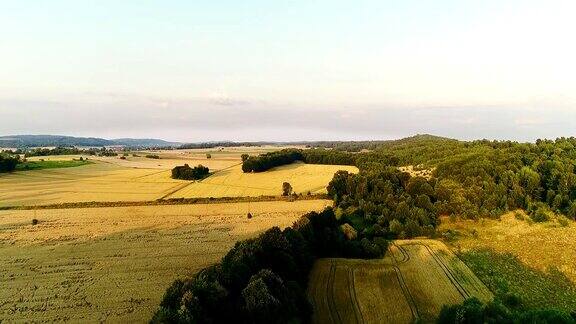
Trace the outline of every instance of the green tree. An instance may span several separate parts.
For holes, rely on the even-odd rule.
[[[290,183],[286,182],[284,182],[282,186],[282,195],[285,196],[290,196],[292,193],[293,189]]]

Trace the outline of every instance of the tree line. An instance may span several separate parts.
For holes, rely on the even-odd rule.
[[[310,149],[306,150],[298,149],[283,149],[283,150],[266,153],[258,156],[252,156],[243,158],[242,169],[245,172],[262,172],[278,166],[289,164],[299,161],[310,164],[324,164],[347,165],[356,165],[356,155],[349,152],[321,149]]]
[[[88,153],[88,150],[83,150],[73,147],[57,147],[52,149],[46,148],[38,148],[24,151],[26,157],[42,156],[61,155],[75,155]],[[96,152],[96,150],[93,151]]]
[[[340,228],[341,224],[330,207],[320,213],[312,212],[303,216],[291,227],[281,230],[276,226],[256,238],[238,242],[223,258],[220,263],[202,270],[192,279],[175,281],[167,290],[161,303],[151,322],[156,323],[287,323],[308,322],[313,311],[305,293],[309,274],[316,259],[322,257],[354,257],[371,258],[381,256],[387,249],[387,241],[362,238],[348,239]]]
[[[0,153],[0,173],[14,171],[18,163],[20,163],[20,157],[17,155],[13,155],[5,153]]]

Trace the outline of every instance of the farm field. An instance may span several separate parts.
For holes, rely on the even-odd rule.
[[[451,222],[444,218],[441,227],[442,231],[452,231],[453,239],[449,241],[460,257],[496,295],[503,299],[510,295],[518,296],[524,305],[534,308],[554,308],[569,311],[576,309],[576,249],[576,228],[571,220],[564,227],[555,220],[538,224],[517,218],[528,217],[522,212],[504,214],[499,220],[461,221]]]
[[[251,237],[273,226],[287,227],[304,213],[314,210],[321,210],[333,202],[326,200],[308,200],[291,202],[265,202],[104,208],[0,211],[0,262],[3,266],[0,276],[0,321],[49,322],[67,320],[75,322],[146,322],[157,308],[165,289],[177,278],[191,277],[198,270],[219,260],[237,241]],[[33,218],[40,220],[37,225],[30,224]],[[251,220],[246,217],[248,211],[254,216]]]
[[[445,304],[456,304],[472,296],[487,301],[493,298],[492,294],[467,266],[462,263],[443,243],[433,240],[398,240],[391,246],[385,258],[378,260],[322,259],[317,261],[312,271],[308,293],[314,308],[313,323],[411,323],[418,320],[426,322],[433,321]]]
[[[98,162],[80,167],[26,171],[0,175],[0,206],[25,206],[77,202],[100,201],[133,201],[154,200],[162,197],[182,185],[182,181],[170,179],[169,171],[164,170],[127,168],[108,163]]]
[[[326,193],[326,187],[332,178],[335,172],[339,170],[346,170],[350,172],[358,172],[358,168],[351,166],[329,165],[318,165],[299,163],[293,163],[291,164],[278,167],[259,173],[243,173],[240,165],[221,171],[199,182],[192,183],[168,196],[168,198],[216,197],[260,196],[263,195],[280,195],[283,182],[287,181],[292,185],[294,192],[303,194],[312,193]]]

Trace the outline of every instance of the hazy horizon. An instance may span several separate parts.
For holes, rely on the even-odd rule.
[[[44,134],[112,138],[155,138],[183,142],[220,141],[275,141],[391,139],[426,133],[460,139],[507,139],[521,141],[576,135],[576,45],[573,41],[575,3],[571,1],[375,1],[294,1],[279,4],[256,0],[241,2],[223,0],[206,3],[183,1],[144,2],[92,1],[22,1],[0,3],[0,28],[6,32],[0,41],[0,135]]]

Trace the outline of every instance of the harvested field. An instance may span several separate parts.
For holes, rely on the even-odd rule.
[[[128,168],[106,163],[98,162],[93,164],[72,168],[26,171],[0,175],[0,206],[31,205],[43,205],[61,203],[97,201],[133,201],[154,200],[162,197],[172,192],[184,184],[186,182],[170,179],[169,171],[150,169],[138,169]]]
[[[273,226],[287,227],[305,212],[320,210],[332,203],[328,199],[291,202],[261,202],[221,204],[124,207],[107,208],[0,211],[0,262],[3,266],[0,276],[0,321],[51,322],[55,321],[92,322],[104,321],[119,322],[146,322],[156,309],[166,288],[177,278],[189,277],[202,268],[217,261],[239,240],[254,236]],[[38,219],[38,225],[31,225],[32,219]],[[248,211],[254,216],[251,220],[246,217]]]
[[[169,196],[169,198],[212,197],[260,196],[263,195],[280,195],[282,191],[282,182],[289,182],[292,186],[295,192],[305,194],[309,191],[312,193],[326,193],[326,187],[332,178],[335,172],[339,170],[346,170],[350,172],[358,172],[358,168],[351,166],[329,165],[318,165],[299,163],[291,164],[271,169],[265,172],[257,173],[243,173],[240,165],[218,172],[199,182],[193,183],[178,191]]]
[[[433,321],[445,304],[457,304],[470,297],[474,296],[484,301],[491,300],[492,294],[471,271],[440,242],[433,240],[401,240],[392,245],[385,258],[377,260],[325,259],[317,261],[313,269],[308,293],[315,310],[313,323],[411,323],[417,320]]]

